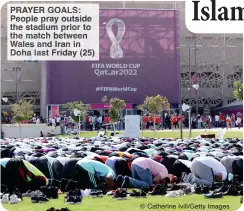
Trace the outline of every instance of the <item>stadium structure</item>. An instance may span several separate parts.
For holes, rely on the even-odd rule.
[[[116,9],[172,10],[179,10],[180,18],[180,43],[177,49],[180,53],[181,89],[180,93],[182,102],[192,105],[197,112],[226,105],[234,101],[233,90],[233,85],[234,81],[243,81],[243,34],[194,34],[187,29],[185,23],[185,15],[184,2],[175,2],[171,1],[167,2],[141,2],[137,1],[125,2],[119,2],[92,2],[100,4],[100,9],[107,9],[111,8]],[[44,62],[36,61],[7,61],[7,54],[6,35],[7,31],[6,24],[6,5],[1,10],[1,94],[2,98],[8,98],[8,102],[1,101],[2,109],[7,109],[10,104],[21,98],[33,100],[35,111],[41,115],[46,117],[47,103],[46,99],[47,87],[47,80],[45,80],[47,75],[45,68],[46,66]],[[200,85],[197,91],[192,88],[194,84]]]

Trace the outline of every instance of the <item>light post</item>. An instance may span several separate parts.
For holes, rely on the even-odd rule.
[[[143,137],[143,112],[141,110],[141,125],[142,135],[142,139]]]
[[[8,102],[8,98],[6,97],[4,98],[3,96],[2,101],[6,103]],[[1,120],[0,118],[1,122],[0,121],[1,124],[1,139],[3,135],[2,134],[2,113],[1,115]]]
[[[185,103],[182,105],[182,109],[184,112],[188,112],[189,124],[189,138],[191,138],[191,108],[188,104],[187,106]]]
[[[20,95],[19,97],[20,87],[20,76],[19,71],[20,73],[21,69],[20,67],[17,67],[13,68],[13,70],[16,74],[16,103],[18,102]]]
[[[81,114],[77,115],[79,116],[79,123],[78,125],[79,129],[78,127],[79,138],[80,136],[80,120]]]
[[[191,124],[192,124],[191,119],[191,105],[189,104],[188,116],[189,120],[189,137],[190,139],[192,135],[191,134],[191,127],[192,129]],[[188,88],[189,95],[191,95],[191,88]]]
[[[74,109],[74,115],[79,117],[78,127],[78,131],[79,135],[78,135],[80,138],[80,123],[81,111],[77,109]]]
[[[182,108],[182,90],[180,89],[182,89],[181,85],[182,87],[181,76],[181,70],[180,55],[179,58],[179,97],[180,103],[179,101],[180,116],[182,119],[182,113],[183,115]],[[184,138],[183,137],[183,134],[182,121],[180,121],[180,139]],[[176,47],[176,50],[181,50],[181,47]]]
[[[192,86],[192,82],[191,69],[191,50],[195,50],[190,46],[186,45],[181,45],[180,47],[176,47],[176,50],[180,50],[181,48],[186,47],[188,48],[189,60],[189,73],[190,87]],[[182,87],[180,86],[182,86],[181,77],[181,64],[179,59],[180,70],[179,73],[179,86],[180,102],[179,106],[180,110],[180,115],[181,117],[183,113],[182,110],[182,90],[181,92]],[[182,140],[183,134],[182,125],[182,121],[180,121],[180,136]],[[191,105],[191,95],[190,93],[189,102],[190,107]],[[203,45],[195,45],[195,47],[200,47]],[[195,49],[196,52],[199,49]]]

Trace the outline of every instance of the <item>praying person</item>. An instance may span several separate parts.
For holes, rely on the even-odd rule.
[[[115,184],[114,180],[115,178],[115,174],[113,170],[108,166],[98,161],[88,159],[84,159],[79,161],[76,163],[76,173],[83,176],[83,179],[82,179],[77,182],[85,184],[86,182],[86,188],[97,188],[101,183],[105,182],[109,190],[113,188]],[[87,179],[85,180],[84,181],[84,177],[85,175]]]
[[[127,176],[124,177],[120,175],[117,178],[117,184],[121,183],[121,187],[124,188],[134,187],[135,188],[151,188],[153,185],[153,183],[158,184],[167,183],[170,179],[170,182],[174,182],[178,180],[178,178],[172,175],[169,175],[167,170],[165,166],[160,163],[153,160],[150,158],[140,157],[135,159],[132,163],[132,178]]]
[[[204,157],[198,157],[193,160],[191,166],[191,173],[187,174],[184,171],[182,174],[182,178],[183,182],[186,182],[194,184],[211,186],[213,182],[220,182],[226,180],[227,176],[227,172],[225,166],[217,160],[215,158],[206,156]]]

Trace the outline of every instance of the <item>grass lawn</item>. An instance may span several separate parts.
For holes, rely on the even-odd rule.
[[[180,131],[178,130],[176,131],[156,131],[156,138],[180,138]],[[239,138],[243,138],[243,132],[241,128],[240,131],[227,131],[225,135],[225,138],[232,138],[236,137]],[[202,134],[217,134],[220,132],[211,130],[201,131],[194,131],[193,129],[192,133],[192,137],[196,137]],[[92,132],[94,131],[90,132],[82,132],[80,133],[80,137],[92,137],[97,136],[97,132],[96,131]],[[154,132],[152,131],[144,131],[143,134],[144,137],[154,137]],[[183,131],[183,138],[188,138],[189,136],[189,132],[187,131]],[[74,137],[65,135],[63,136],[58,136],[61,137]],[[112,132],[108,131],[108,135]],[[120,133],[123,134],[123,132]],[[142,132],[141,135],[142,137]]]
[[[64,195],[60,195],[60,199],[50,200],[51,201],[46,203],[40,204],[32,204],[29,198],[24,198],[24,201],[22,203],[13,205],[9,204],[5,204],[4,208],[10,211],[44,211],[51,207],[58,209],[62,208],[67,207],[72,211],[126,211],[159,210],[174,211],[178,210],[183,211],[188,211],[192,210],[195,211],[199,210],[210,211],[234,211],[240,208],[240,196],[235,197],[231,196],[226,196],[221,199],[204,199],[204,195],[193,195],[183,196],[176,198],[169,198],[162,196],[149,196],[145,199],[146,198],[139,198],[137,199],[129,197],[127,200],[116,200],[106,196],[102,198],[97,198],[95,199],[87,197],[84,198],[82,204],[78,205],[68,205],[64,203]],[[166,205],[170,208],[161,206]],[[187,207],[187,205],[190,206],[190,205],[195,207]],[[159,205],[161,205],[160,209]]]

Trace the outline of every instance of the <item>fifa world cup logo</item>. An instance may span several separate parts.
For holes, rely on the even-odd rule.
[[[114,59],[119,59],[123,57],[123,51],[120,46],[120,43],[124,35],[125,31],[125,25],[123,21],[119,19],[115,18],[116,19],[112,19],[107,23],[106,28],[107,33],[109,38],[110,38],[112,44],[110,50],[110,57]],[[116,24],[118,28],[118,31],[116,37],[114,34],[112,30],[112,26],[115,24]]]

